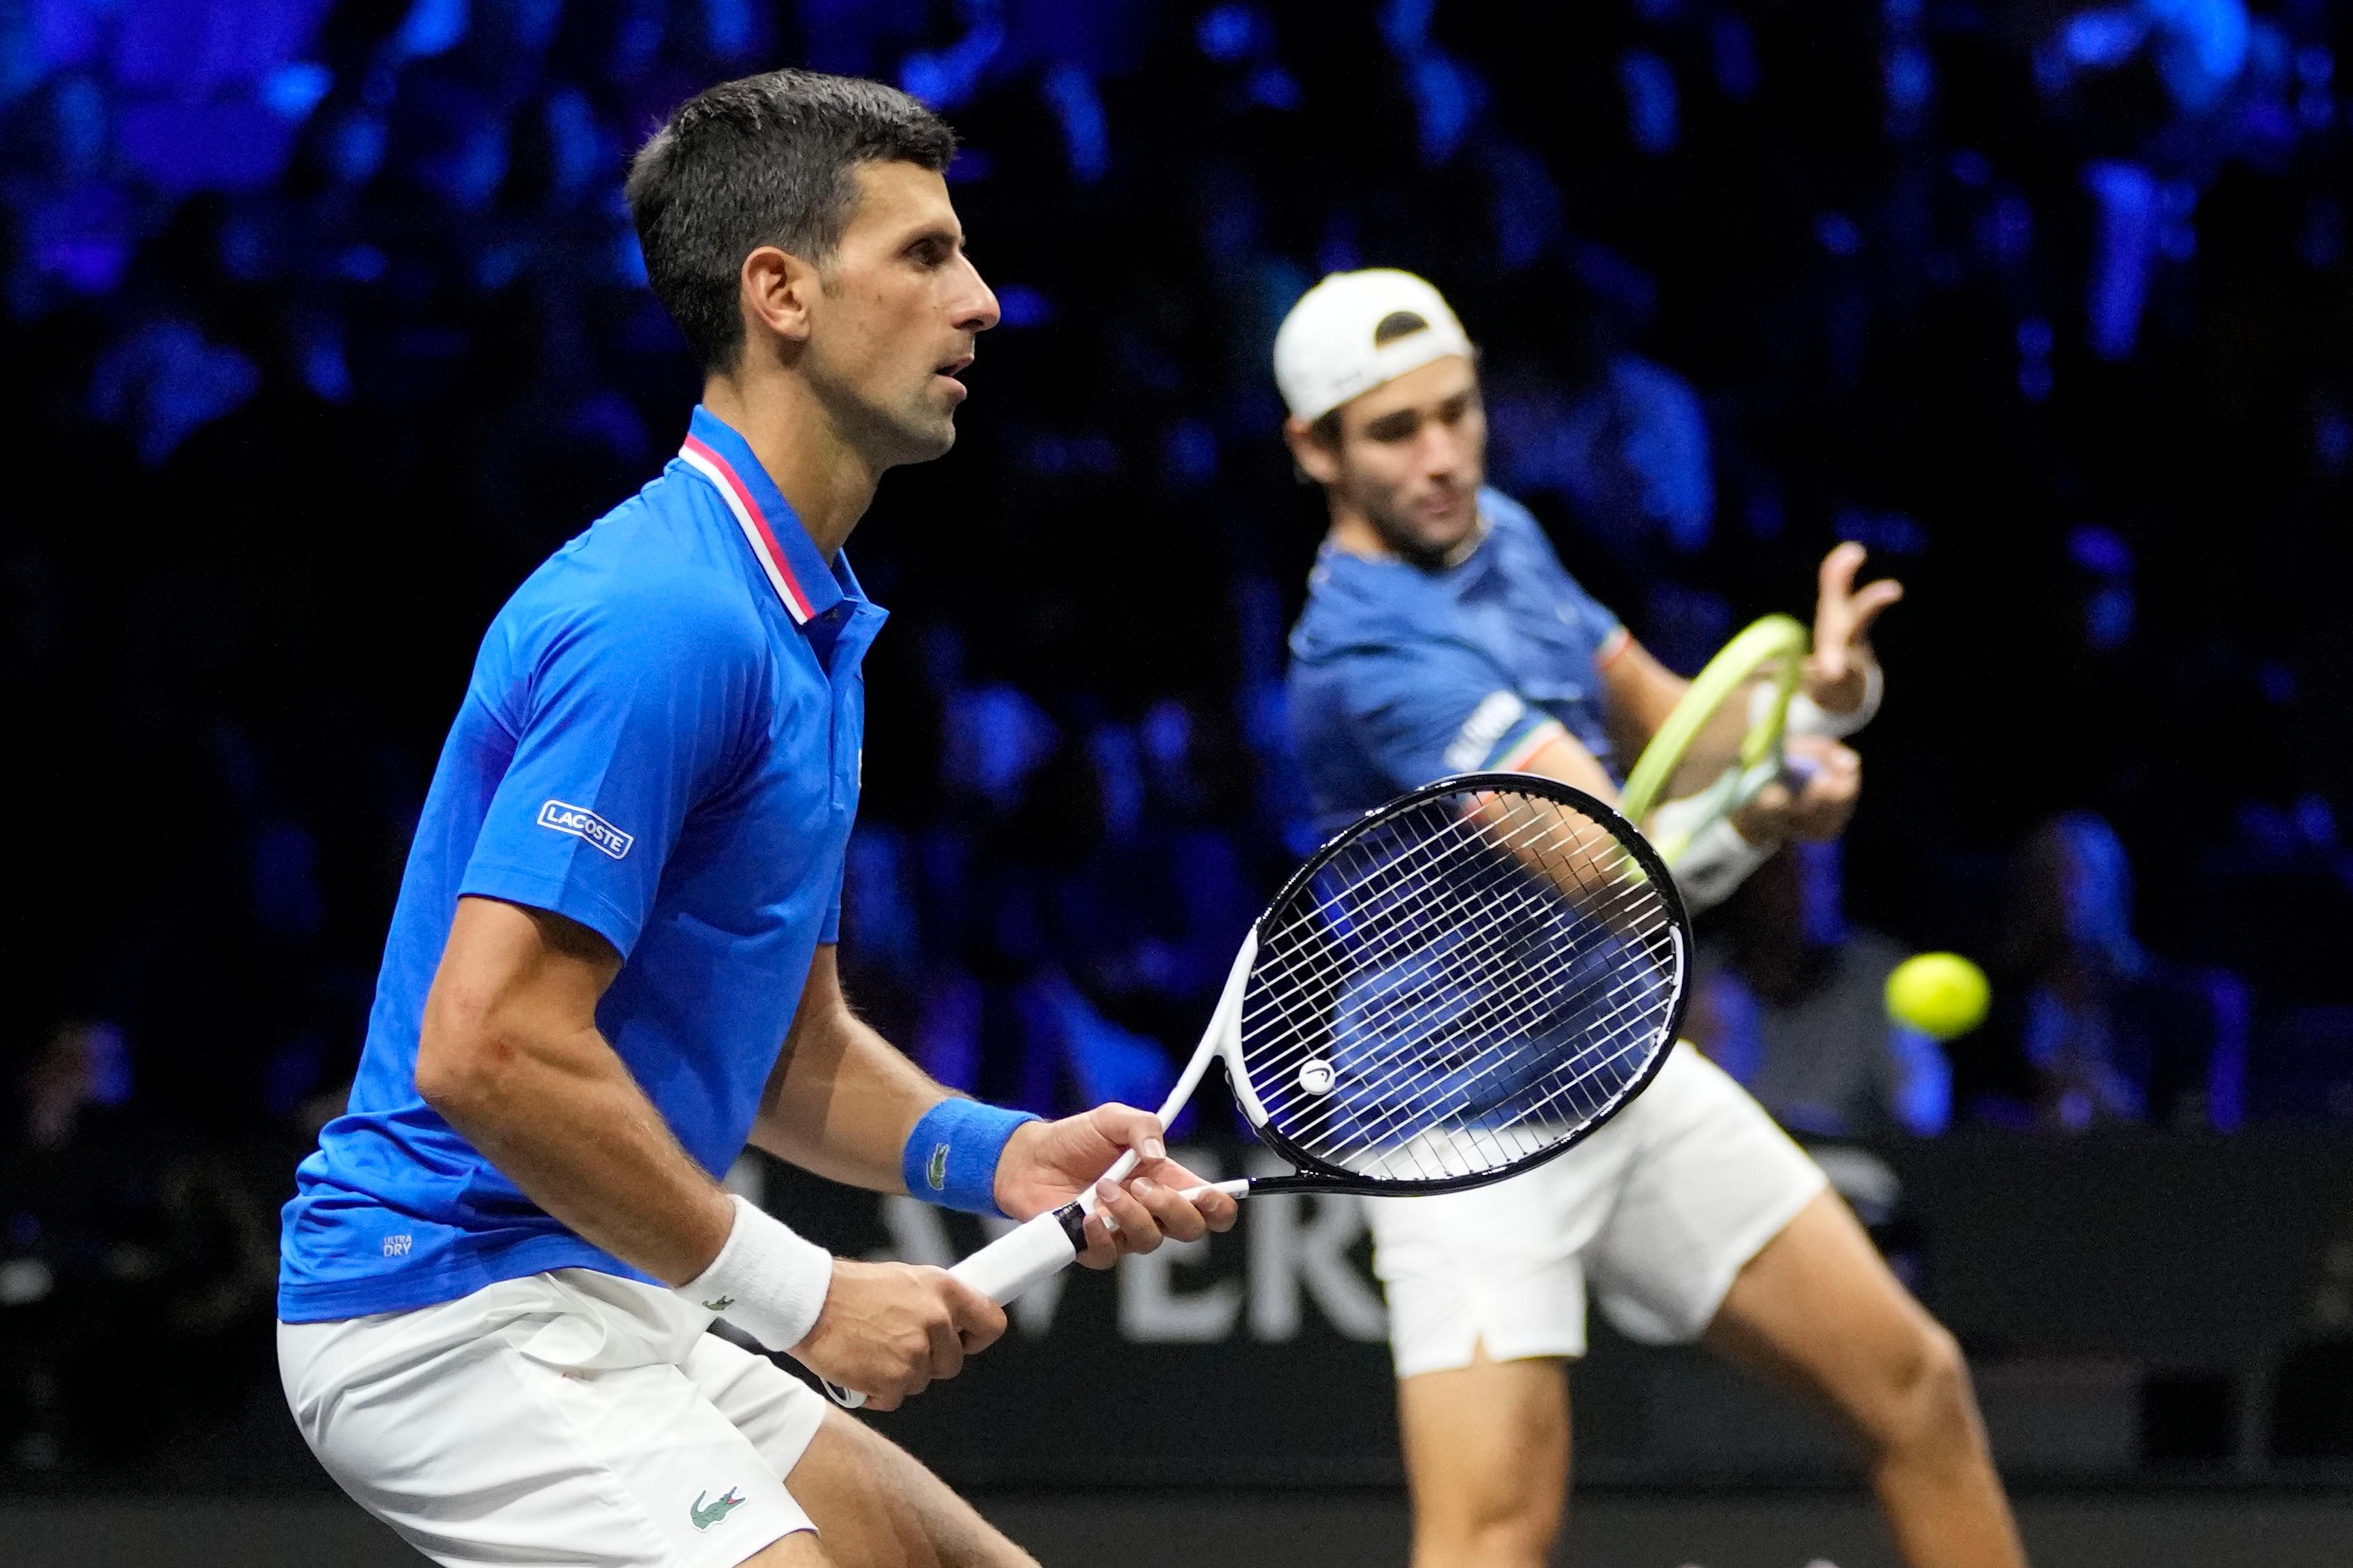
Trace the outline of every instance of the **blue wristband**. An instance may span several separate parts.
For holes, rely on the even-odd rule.
[[[995,1174],[1006,1145],[1018,1126],[1039,1118],[1029,1113],[952,1097],[935,1105],[918,1121],[902,1154],[902,1176],[908,1193],[919,1198],[964,1212],[1001,1216],[994,1194]]]

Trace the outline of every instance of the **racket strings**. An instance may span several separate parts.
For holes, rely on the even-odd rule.
[[[1375,889],[1368,879],[1344,884],[1306,910],[1295,912],[1290,925],[1293,930],[1317,920],[1344,930],[1351,930],[1364,921],[1356,910]],[[1412,875],[1433,875],[1444,869],[1441,858],[1450,853],[1459,859],[1472,844],[1458,837],[1447,842],[1433,839],[1423,842],[1397,860],[1378,866],[1385,880],[1400,884]],[[1642,885],[1640,869],[1615,842],[1611,876],[1619,884],[1611,900],[1598,902],[1588,911],[1606,921],[1622,907],[1638,900],[1656,902]],[[1481,860],[1491,862],[1499,881],[1504,880],[1529,890],[1525,902],[1535,902],[1537,888],[1523,870],[1496,857],[1482,855]],[[1492,847],[1515,853],[1526,847],[1525,832],[1493,842]],[[1396,918],[1416,921],[1416,928],[1433,918],[1428,908],[1415,908]],[[1634,879],[1625,877],[1622,868],[1633,865]],[[1557,896],[1545,899],[1547,907],[1556,906]]]
[[[1635,988],[1623,975],[1609,981],[1610,991],[1619,994],[1587,1028],[1600,1035],[1552,1075],[1564,1080],[1497,1128],[1469,1121],[1461,1130],[1462,1137],[1494,1148],[1500,1163],[1527,1152],[1503,1141],[1498,1134],[1541,1118],[1562,1099],[1588,1095],[1567,1125],[1580,1125],[1614,1100],[1615,1085],[1599,1086],[1594,1063],[1605,1063],[1623,1053],[1630,1043],[1620,1021],[1630,1021],[1639,1031],[1652,1011],[1651,991],[1645,986],[1630,1006],[1623,994]],[[1478,1085],[1511,1066],[1506,1053],[1490,1052],[1468,1078],[1457,1081],[1442,1101],[1429,1099],[1368,1125],[1373,1142],[1401,1143],[1409,1123],[1429,1123],[1451,1110],[1466,1109],[1479,1102]],[[1566,986],[1556,981],[1514,1011],[1493,1020],[1496,1029],[1507,1032],[1524,1021],[1534,1024],[1572,1009],[1576,1001],[1555,1006],[1553,1001]],[[1409,1055],[1391,1056],[1382,1074],[1363,1081],[1364,1094],[1376,1100],[1386,1092],[1409,1087],[1426,1066]],[[1328,1104],[1286,1129],[1296,1142],[1308,1143],[1328,1129],[1335,1117]],[[1588,994],[1595,987],[1585,982],[1580,990]]]
[[[1319,942],[1301,951],[1299,931],[1314,924],[1311,919],[1295,918],[1280,934],[1293,938],[1286,958],[1295,976],[1320,964],[1330,976],[1336,976],[1351,966],[1340,960],[1321,956],[1325,944]],[[1285,988],[1270,988],[1264,995],[1286,1014],[1286,1021],[1295,1028],[1305,1021],[1295,1014],[1296,993]],[[1442,971],[1434,978],[1450,984],[1464,978],[1463,971],[1481,958],[1468,944],[1460,944],[1453,971]],[[1507,879],[1523,891],[1514,902],[1515,911],[1526,910],[1538,904],[1527,878],[1514,870]],[[1345,898],[1326,898],[1311,912],[1329,921],[1345,910]],[[1633,898],[1621,888],[1620,897],[1592,911],[1607,919]],[[1434,1007],[1443,1003],[1443,987],[1424,986],[1426,1006]],[[1384,1018],[1380,1022],[1389,1026],[1418,1022],[1411,1016]],[[1293,1057],[1304,1056],[1313,1047],[1303,1043],[1293,1047]],[[1546,912],[1557,911],[1557,900],[1543,900]],[[1648,933],[1638,931],[1620,934],[1639,941]]]
[[[1526,1123],[1547,1118],[1563,1119],[1573,1129],[1612,1102],[1629,1074],[1610,1071],[1630,1047],[1621,1027],[1630,1018],[1640,1023],[1651,998],[1622,985],[1610,986],[1609,1002],[1597,1008],[1591,984],[1555,983],[1529,995],[1520,1007],[1472,1021],[1490,1037],[1557,1029],[1564,1018],[1583,1013],[1583,1029],[1605,1037],[1547,1072],[1535,1069],[1525,1051],[1488,1048],[1469,1068],[1430,1086],[1427,1067],[1405,1058],[1390,1058],[1386,1069],[1368,1077],[1358,1064],[1350,1064],[1351,1077],[1366,1083],[1362,1092],[1346,1109],[1354,1126],[1343,1127],[1340,1114],[1327,1108],[1299,1122],[1298,1138],[1319,1145],[1345,1137],[1393,1149],[1422,1132],[1444,1127],[1495,1162],[1515,1159],[1555,1136],[1556,1128],[1519,1130]],[[1497,1115],[1515,1104],[1518,1111]]]
[[[1472,943],[1462,943],[1436,971],[1425,973],[1422,984],[1399,1011],[1394,1004],[1388,1014],[1366,1016],[1361,1027],[1388,1035],[1411,1035],[1426,1029],[1441,1011],[1460,1012],[1448,1002],[1448,989],[1470,980],[1483,959]],[[1310,1021],[1300,1016],[1297,994],[1270,989],[1286,1025],[1294,1031],[1291,1046],[1270,1059],[1267,1065],[1277,1069],[1294,1065],[1317,1048],[1314,1041],[1299,1037],[1299,1026]],[[1294,946],[1288,956],[1294,974],[1321,968],[1327,977],[1337,975],[1343,967],[1310,948],[1303,952]],[[1533,1010],[1537,995],[1519,997],[1522,1010]],[[1256,1025],[1263,1020],[1263,1011],[1246,1017],[1246,1024]]]
[[[1368,1021],[1385,1033],[1409,1035],[1429,1022],[1432,1014],[1448,1005],[1441,985],[1424,985],[1412,1004],[1412,1011],[1377,1017]],[[1563,985],[1556,982],[1539,989],[1508,999],[1509,1011],[1494,1020],[1506,1025],[1522,1021],[1522,1014],[1531,1021],[1559,994]],[[1430,978],[1451,985],[1472,978],[1478,955],[1458,952],[1453,961]],[[1271,1058],[1268,1065],[1278,1068],[1295,1064],[1314,1050],[1314,1043],[1295,1038],[1288,1049]],[[1586,992],[1605,981],[1621,991],[1626,985],[1625,976],[1614,974],[1599,978],[1586,977],[1579,982]],[[1286,997],[1282,1008],[1285,1023],[1295,1027],[1300,1021]],[[1656,923],[1647,931],[1630,933],[1638,942],[1666,928]]]
[[[1548,798],[1487,791],[1428,800],[1342,847],[1264,933],[1242,1022],[1247,1066],[1273,1128],[1314,1158],[1355,1168],[1408,1163],[1421,1177],[1498,1168],[1567,1136],[1614,1104],[1653,1059],[1676,994],[1676,916],[1610,828]],[[1328,1056],[1333,1082],[1320,1093],[1292,1078],[1309,1058]]]
[[[1300,930],[1309,921],[1295,919],[1282,933],[1293,939],[1290,951],[1284,954],[1295,975],[1320,963],[1332,976],[1338,976],[1348,965],[1338,960],[1320,956],[1320,942],[1302,952],[1297,942]],[[1654,917],[1648,929],[1620,933],[1621,938],[1640,941],[1659,931],[1664,910],[1653,900],[1621,887],[1617,897],[1591,912],[1606,920],[1640,897]],[[1263,994],[1264,1002],[1286,1014],[1284,1021],[1295,1030],[1308,1021],[1297,1013],[1298,993],[1289,988],[1269,988]],[[1460,947],[1452,972],[1442,972],[1433,978],[1449,983],[1460,981],[1480,956],[1466,944]],[[1538,905],[1539,898],[1525,876],[1514,873],[1507,879],[1521,890],[1514,901],[1515,910],[1525,910]],[[1424,1011],[1441,1005],[1445,995],[1441,986],[1425,986]],[[1379,1022],[1390,1027],[1420,1022],[1413,1016],[1385,1018]],[[1342,900],[1328,899],[1322,901],[1316,912],[1328,916]],[[1293,1046],[1290,1054],[1294,1059],[1306,1056],[1314,1047],[1303,1042]],[[1262,1007],[1245,1020],[1254,1023],[1267,1008]],[[1557,900],[1546,900],[1547,910],[1557,910]]]
[[[1555,1069],[1533,1078],[1524,1056],[1491,1048],[1466,1072],[1459,1072],[1432,1091],[1426,1083],[1426,1066],[1392,1057],[1386,1070],[1365,1081],[1365,1101],[1419,1090],[1419,1098],[1368,1112],[1362,1101],[1350,1109],[1354,1126],[1343,1126],[1329,1110],[1297,1125],[1293,1135],[1329,1157],[1340,1139],[1395,1151],[1419,1133],[1446,1129],[1458,1145],[1472,1145],[1484,1162],[1505,1164],[1583,1123],[1615,1099],[1630,1072],[1609,1072],[1631,1046],[1626,1039],[1604,1039]],[[1519,1015],[1490,1019],[1493,1032],[1518,1032],[1521,1024],[1545,1028],[1560,1011],[1560,985],[1552,985]],[[1592,1030],[1613,1030],[1623,1016],[1650,1007],[1630,1005],[1625,987],[1611,987],[1618,994],[1600,1020],[1588,1020]],[[1496,1107],[1521,1107],[1496,1122]],[[1560,1121],[1560,1126],[1526,1126],[1536,1121]],[[1568,1006],[1587,1006],[1573,995]],[[1362,1068],[1350,1075],[1365,1080]]]

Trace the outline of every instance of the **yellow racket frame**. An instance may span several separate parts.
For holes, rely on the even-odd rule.
[[[1736,763],[1702,795],[1720,793],[1723,801],[1670,835],[1651,835],[1653,846],[1671,865],[1679,859],[1698,830],[1746,804],[1778,772],[1788,711],[1810,641],[1808,629],[1791,616],[1777,614],[1759,618],[1727,642],[1694,680],[1646,747],[1626,781],[1620,809],[1648,831],[1647,821],[1687,751],[1725,701],[1748,684],[1769,661],[1779,660],[1771,705],[1745,733]]]

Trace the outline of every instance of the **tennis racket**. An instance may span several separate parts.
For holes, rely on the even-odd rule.
[[[1671,866],[1679,862],[1695,836],[1715,822],[1745,807],[1788,767],[1783,750],[1788,711],[1810,644],[1806,627],[1790,616],[1765,616],[1741,631],[1719,651],[1694,680],[1642,752],[1626,783],[1620,806],[1626,816],[1644,825],[1661,857]]]
[[[1645,1088],[1667,1058],[1684,1010],[1691,934],[1683,905],[1664,863],[1626,817],[1576,788],[1531,774],[1478,773],[1440,780],[1372,811],[1324,845],[1282,887],[1243,941],[1208,1027],[1157,1115],[1169,1125],[1217,1060],[1254,1133],[1296,1170],[1218,1184],[1234,1196],[1289,1192],[1419,1194],[1483,1185],[1559,1154],[1593,1132]],[[1081,1250],[1092,1185],[1082,1198],[1031,1219],[955,1266],[954,1275],[1002,1304],[1069,1265]],[[1136,1163],[1132,1151],[1106,1173],[1117,1181]]]

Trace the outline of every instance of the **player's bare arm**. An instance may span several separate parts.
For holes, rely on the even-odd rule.
[[[1870,639],[1871,627],[1882,613],[1903,598],[1903,585],[1895,579],[1880,579],[1857,589],[1854,581],[1867,556],[1863,545],[1847,541],[1829,551],[1819,567],[1813,638],[1801,678],[1805,694],[1828,713],[1845,717],[1863,705],[1878,661]],[[1614,644],[1604,647],[1598,662],[1603,683],[1604,709],[1613,743],[1630,756],[1636,755],[1664,722],[1691,683],[1662,664],[1629,633],[1623,631]]]
[[[1820,567],[1813,646],[1801,670],[1801,691],[1819,712],[1833,721],[1848,720],[1875,701],[1881,679],[1869,633],[1875,619],[1903,595],[1900,582],[1884,578],[1857,588],[1854,580],[1866,557],[1862,545],[1845,542],[1828,552]],[[1831,735],[1805,732],[1799,724],[1787,739],[1792,781],[1772,784],[1733,818],[1736,827],[1751,843],[1831,839],[1845,829],[1860,799],[1860,757]],[[1605,720],[1613,743],[1627,756],[1638,755],[1680,701],[1690,682],[1671,671],[1628,633],[1623,632],[1599,660]],[[1736,730],[1745,716],[1727,708],[1722,720]],[[1739,736],[1727,733],[1720,747],[1729,752]]]
[[[728,1195],[683,1150],[595,1024],[595,1005],[619,969],[619,958],[600,937],[562,916],[491,899],[462,899],[427,1004],[417,1071],[419,1093],[543,1208],[586,1240],[675,1287],[702,1275],[727,1243],[738,1215]],[[815,1328],[788,1350],[833,1382],[865,1390],[881,1409],[960,1372],[965,1357],[993,1343],[1005,1329],[1002,1310],[938,1269],[836,1259]]]
[[[589,1242],[668,1282],[680,1283],[697,1276],[723,1245],[735,1216],[724,1192],[687,1153],[596,1026],[596,1006],[621,966],[619,957],[601,937],[565,917],[490,898],[461,898],[427,1003],[415,1073],[419,1094],[541,1207]]]

